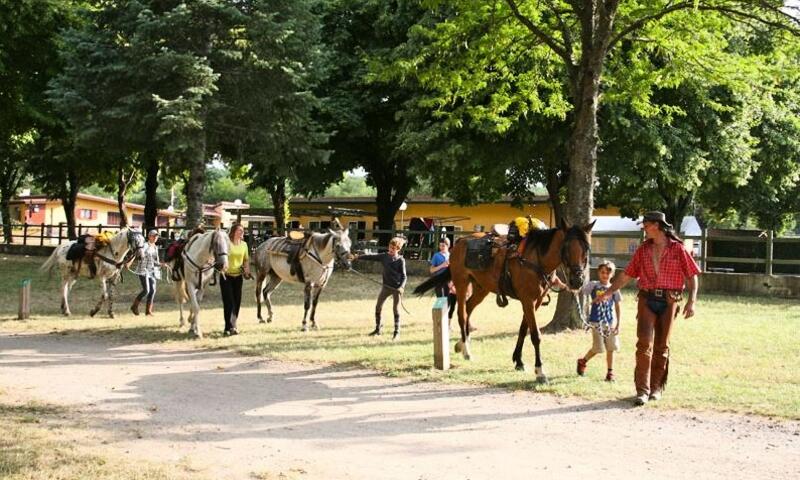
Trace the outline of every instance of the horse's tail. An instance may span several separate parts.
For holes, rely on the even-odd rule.
[[[61,247],[56,247],[53,251],[49,257],[45,262],[40,268],[40,272],[47,272],[50,277],[52,277],[52,271],[58,263],[58,253]]]
[[[413,291],[413,293],[420,296],[426,292],[436,287],[446,286],[451,279],[451,274],[449,266],[439,273],[435,274],[416,287]]]

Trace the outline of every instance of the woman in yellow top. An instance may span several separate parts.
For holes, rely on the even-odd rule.
[[[228,256],[228,270],[219,282],[224,308],[225,327],[224,332],[226,336],[239,334],[236,326],[241,304],[243,278],[251,278],[250,274],[249,255],[248,245],[243,241],[244,229],[240,224],[236,223],[230,228],[229,236],[231,243]]]

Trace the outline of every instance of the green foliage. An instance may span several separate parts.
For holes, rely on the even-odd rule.
[[[330,186],[324,191],[324,196],[337,197],[374,197],[376,193],[374,187],[368,186],[365,177],[345,174],[341,181]]]

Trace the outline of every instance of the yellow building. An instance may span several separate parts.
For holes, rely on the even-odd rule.
[[[42,244],[46,238],[50,244],[58,244],[60,238],[66,238],[66,214],[60,199],[48,199],[46,195],[30,195],[24,193],[10,202],[10,216],[13,223],[25,224],[29,227],[14,228],[15,243],[22,242],[22,235],[40,238]],[[79,193],[76,198],[75,215],[75,223],[79,232],[94,232],[105,227],[114,227],[120,225],[120,216],[116,200],[83,193]],[[144,220],[144,205],[126,202],[129,223],[140,228]],[[156,222],[159,227],[171,227],[176,225],[183,214],[167,210],[158,210]]]
[[[427,196],[409,197],[394,218],[397,229],[408,229],[413,218],[429,219],[436,228],[440,226],[452,231],[478,231],[489,230],[494,224],[507,223],[515,217],[530,215],[541,220],[549,226],[554,226],[555,222],[554,214],[547,197],[543,196],[535,198],[533,203],[519,207],[513,206],[510,198],[494,202],[468,206],[461,206],[448,199],[439,199]],[[333,213],[340,213],[339,217],[342,223],[358,230],[373,230],[378,228],[374,197],[333,197],[307,198],[297,197],[290,200],[291,226],[315,230],[328,226]],[[595,215],[619,215],[617,208],[595,210]]]

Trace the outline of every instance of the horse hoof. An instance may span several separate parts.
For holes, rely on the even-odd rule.
[[[94,317],[97,314],[98,310],[99,309],[91,309],[89,313],[90,317]]]
[[[536,380],[537,384],[544,385],[548,384],[550,382],[549,381],[546,375],[540,375],[536,377]]]
[[[257,323],[262,324],[268,323],[263,319],[259,318],[259,322]]]
[[[109,318],[114,319],[115,317],[114,313],[113,312],[109,312]]]
[[[515,366],[515,370],[524,372],[526,369],[525,365],[522,363],[517,363]]]
[[[307,325],[303,325],[301,329],[302,332],[308,332],[308,330],[309,330]]]
[[[313,324],[311,328],[313,329],[311,330],[318,331],[319,329],[319,327],[315,324]]]
[[[465,351],[463,354],[464,359],[471,362],[472,358],[471,354],[470,354]]]

